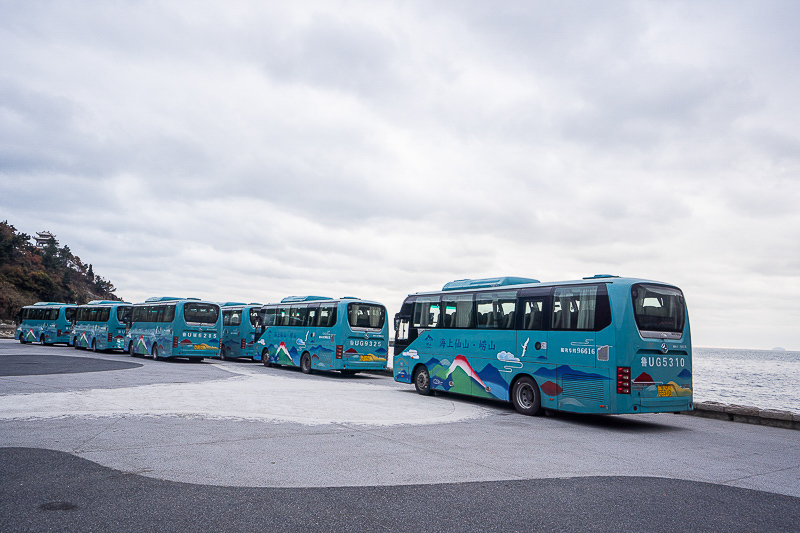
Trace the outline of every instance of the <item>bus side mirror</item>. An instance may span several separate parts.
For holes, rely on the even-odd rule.
[[[394,329],[395,331],[399,330],[400,322],[400,320],[399,313],[395,315],[394,320]]]

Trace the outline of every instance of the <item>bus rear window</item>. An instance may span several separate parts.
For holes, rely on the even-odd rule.
[[[186,303],[184,306],[184,318],[187,323],[216,324],[219,316],[219,307],[213,304],[199,303]]]
[[[685,306],[682,292],[676,288],[654,285],[637,284],[631,288],[631,292],[635,318],[639,331],[643,337],[659,338],[663,337],[672,338],[680,338],[684,328]]]
[[[347,308],[348,320],[351,327],[356,328],[382,329],[385,321],[386,312],[384,307],[380,305],[370,304],[350,303]]]
[[[119,306],[116,310],[117,316],[117,320],[121,323],[127,323],[128,320],[131,314],[131,307],[125,306]]]

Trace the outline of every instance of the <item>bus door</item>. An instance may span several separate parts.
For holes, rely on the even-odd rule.
[[[409,298],[402,304],[400,312],[395,315],[394,327],[395,331],[394,348],[393,350],[395,355],[402,353],[411,342],[416,339],[416,330],[414,330],[414,337],[411,336],[412,332],[410,327],[413,310],[414,298]]]
[[[481,397],[492,397],[504,400],[508,399],[510,381],[522,366],[520,356],[522,349],[518,344],[516,328],[517,320],[517,290],[481,292],[475,293],[475,316],[478,335],[470,344],[469,349],[465,353],[469,368],[475,375],[472,381],[472,394]]]
[[[597,368],[597,351],[595,327],[595,319],[598,289],[598,285],[575,285],[573,286],[555,287],[553,294],[553,304],[550,316],[550,329],[548,337],[548,357],[556,362],[557,383],[559,387],[558,408],[578,412],[596,412],[608,409],[611,377],[607,368]]]

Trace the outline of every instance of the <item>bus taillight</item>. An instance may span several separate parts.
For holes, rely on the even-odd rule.
[[[631,388],[631,372],[630,367],[617,367],[617,394],[630,394]]]
[[[336,358],[338,359],[342,359],[343,353],[343,345],[337,345],[336,348]]]
[[[61,330],[59,328],[57,331],[57,335],[59,338],[62,334]]]
[[[107,342],[112,342],[113,338],[113,336],[111,332],[109,332],[107,336]]]
[[[241,349],[245,349],[246,345],[246,341],[243,337],[241,340]]]
[[[173,336],[172,347],[174,348],[178,348],[178,338],[177,336]]]

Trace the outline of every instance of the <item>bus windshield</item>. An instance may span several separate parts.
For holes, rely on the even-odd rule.
[[[385,319],[385,309],[382,305],[355,303],[348,304],[348,320],[351,327],[361,328],[380,329],[383,327]]]
[[[682,292],[676,288],[654,285],[636,284],[631,289],[635,318],[638,328],[644,337],[648,336],[645,332],[681,334],[684,328],[685,306]]]
[[[201,303],[186,303],[184,307],[184,318],[187,323],[212,324],[216,324],[219,316],[219,307],[213,304]]]

